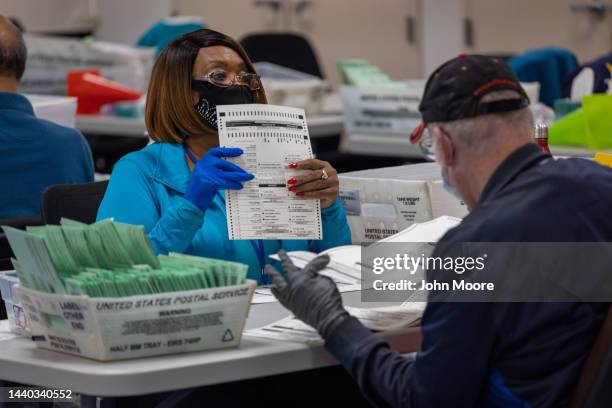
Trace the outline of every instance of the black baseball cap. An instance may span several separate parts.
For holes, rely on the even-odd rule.
[[[426,84],[425,89],[419,108],[422,118],[421,124],[411,134],[411,143],[417,143],[428,123],[437,122],[446,122],[469,118],[487,114],[505,112],[521,109],[529,106],[529,99],[512,70],[504,61],[498,58],[480,55],[467,55],[463,54],[444,63],[432,73]],[[520,96],[516,98],[482,103],[481,99],[487,94],[499,90],[509,90],[516,91]]]

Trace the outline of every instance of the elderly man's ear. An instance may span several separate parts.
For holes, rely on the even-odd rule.
[[[452,165],[455,158],[454,155],[454,147],[450,138],[444,131],[441,127],[437,126],[433,126],[430,130],[432,134],[435,150],[436,161],[443,167],[448,167]]]

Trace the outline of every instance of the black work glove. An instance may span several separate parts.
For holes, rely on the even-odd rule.
[[[341,296],[334,281],[326,276],[322,276],[318,272],[326,267],[330,260],[328,255],[322,255],[315,258],[306,265],[303,270],[299,270],[289,258],[283,249],[278,252],[286,276],[286,280],[272,265],[266,265],[265,271],[272,279],[275,286],[271,291],[282,305],[293,312],[295,316],[317,330],[324,339],[342,322],[349,317],[348,312],[344,309]]]

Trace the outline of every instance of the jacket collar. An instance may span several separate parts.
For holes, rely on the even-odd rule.
[[[534,165],[547,158],[550,158],[550,155],[543,153],[539,146],[534,143],[529,143],[518,148],[512,153],[499,165],[485,185],[479,200],[480,205],[500,191],[513,181],[518,175]]]
[[[172,189],[180,193],[184,194],[187,188],[190,176],[190,171],[186,161],[182,144],[166,142],[158,142],[159,146],[159,151],[156,166],[153,175],[154,179]]]
[[[33,107],[28,99],[22,95],[16,93],[4,92],[0,92],[0,110],[15,110],[22,111],[29,114],[34,115]]]

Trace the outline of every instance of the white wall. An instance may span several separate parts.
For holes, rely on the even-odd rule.
[[[421,2],[422,32],[421,57],[422,65],[422,72],[425,78],[438,67],[442,63],[456,56],[464,50],[464,35],[463,30],[464,4],[464,0],[424,0]]]
[[[79,0],[0,0],[0,13],[9,16],[15,16],[23,23],[27,31],[31,32],[54,33],[81,33],[91,31],[97,23],[98,13],[97,0],[91,0],[87,1]]]
[[[589,13],[572,11],[572,4],[591,4],[590,0],[465,0],[466,14],[473,21],[474,31],[474,45],[470,52],[491,53],[519,53],[527,49],[554,46],[564,47],[575,53],[580,62],[586,62],[612,51],[612,13],[608,12],[600,18]],[[606,4],[612,5],[612,0],[606,0]]]
[[[173,9],[173,0],[98,0],[99,14],[99,24],[95,32],[95,36],[98,40],[117,42],[128,44],[134,44],[144,31],[155,22],[170,15]]]
[[[419,32],[418,1],[439,1],[437,0],[314,0],[300,15],[292,9],[288,11],[284,9],[276,13],[265,7],[255,7],[253,0],[176,0],[176,7],[181,14],[202,16],[208,26],[238,39],[246,34],[258,31],[294,31],[305,35],[313,45],[327,80],[335,86],[339,81],[336,64],[337,60],[347,58],[365,58],[395,79],[420,78]],[[407,40],[406,21],[409,16],[414,16],[416,43],[411,45]]]

